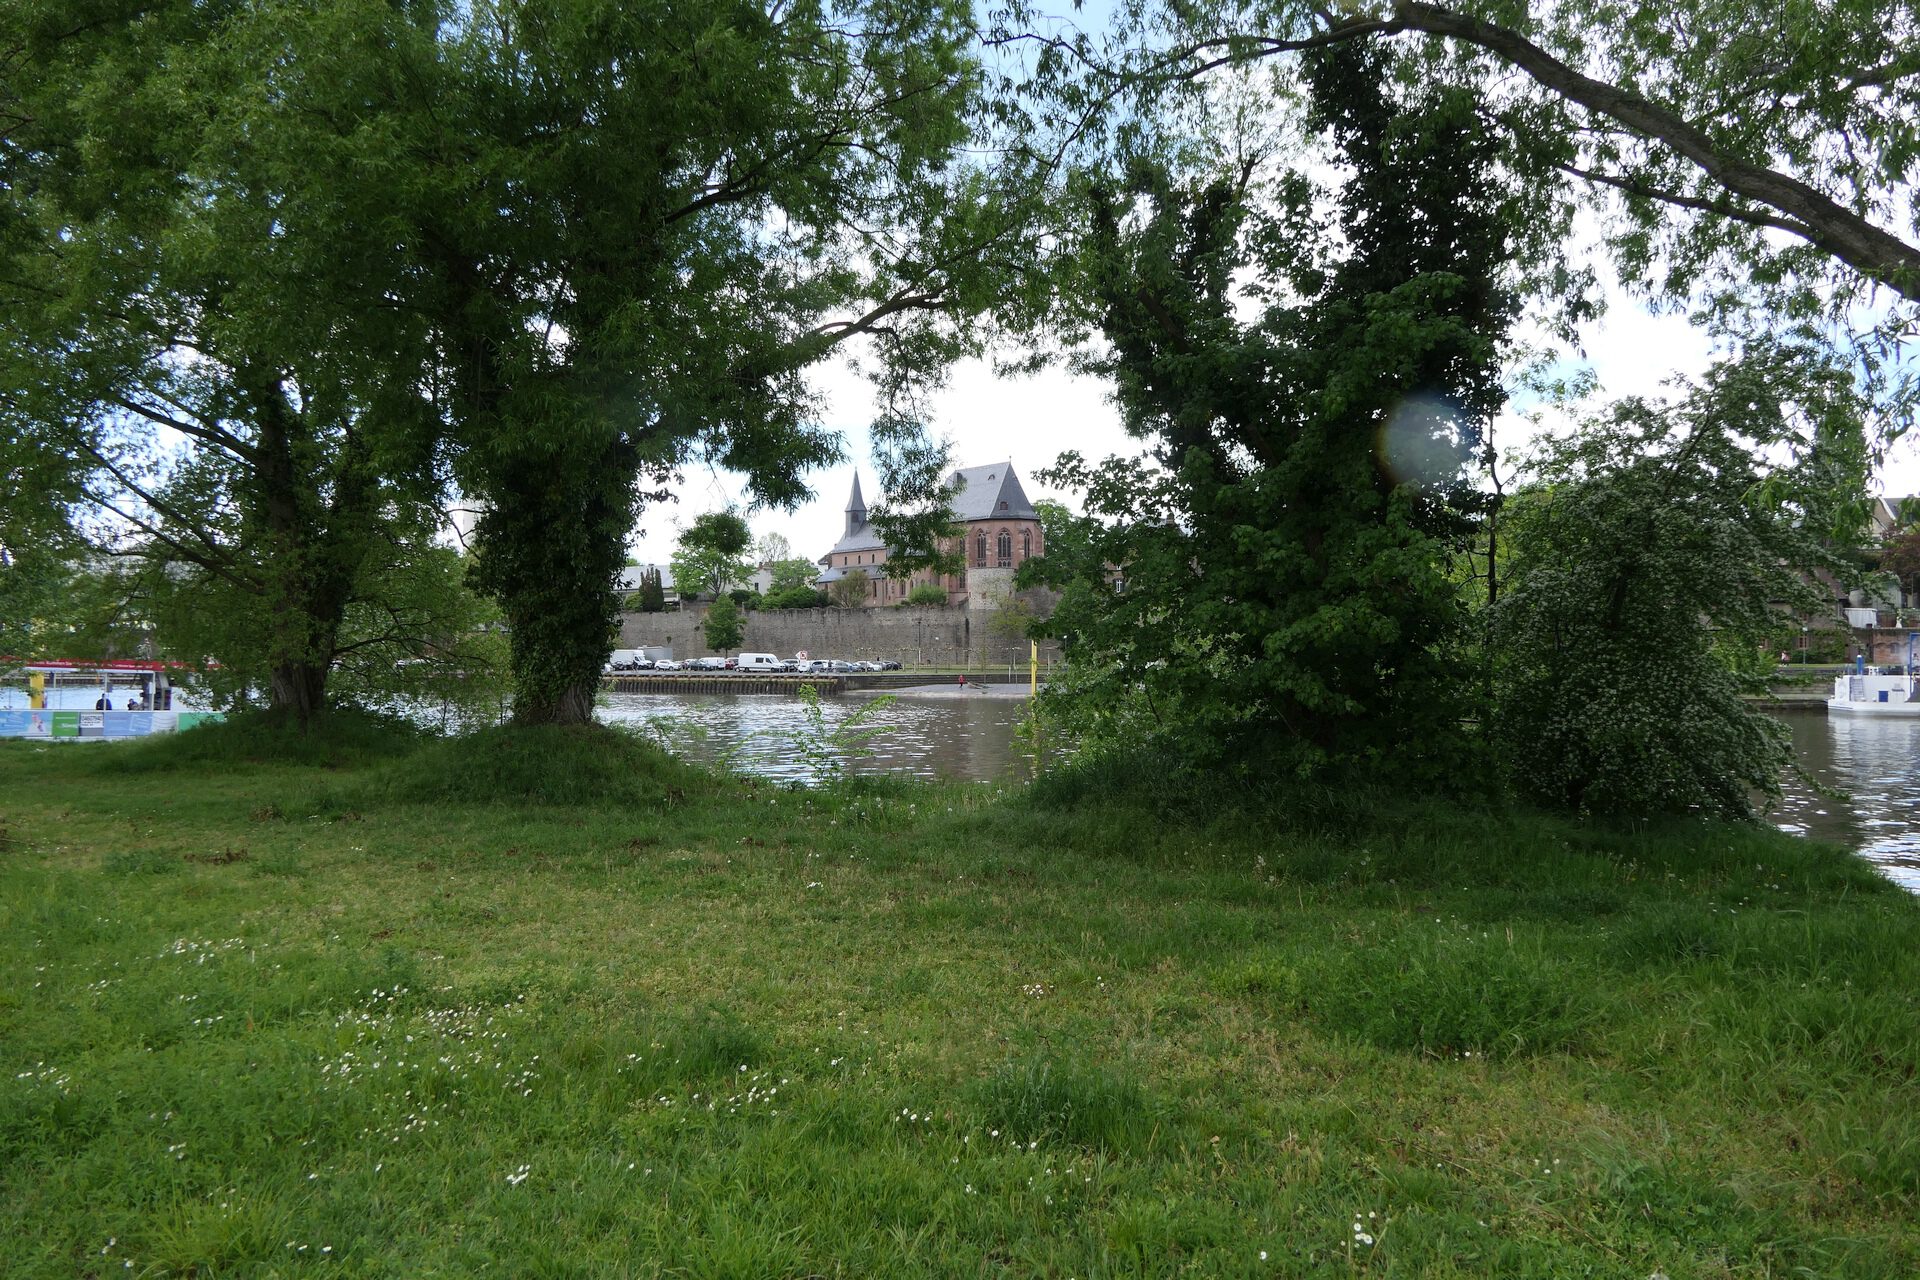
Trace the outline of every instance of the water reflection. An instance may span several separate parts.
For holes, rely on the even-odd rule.
[[[678,754],[781,781],[806,782],[812,776],[800,745],[811,731],[804,704],[798,699],[766,694],[726,695],[612,693],[601,696],[596,713],[603,721],[647,728]],[[847,762],[855,772],[894,772],[977,781],[1026,776],[1026,762],[1015,744],[1014,729],[1025,714],[1025,700],[983,697],[975,700],[900,698],[868,715],[863,724],[885,724],[888,730],[866,741],[863,757]],[[822,722],[829,733],[873,700],[852,696],[821,698]]]
[[[1780,829],[1853,847],[1895,882],[1920,893],[1920,720],[1828,715],[1823,707],[1784,712],[1781,717],[1790,729],[1798,766],[1818,784],[1846,795],[1825,796],[1791,774],[1784,780],[1785,798],[1772,817]]]

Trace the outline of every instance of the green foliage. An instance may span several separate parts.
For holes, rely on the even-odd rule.
[[[819,567],[814,561],[798,558],[773,559],[770,563],[771,580],[768,595],[802,589],[811,589],[811,585],[820,572]]]
[[[924,583],[913,588],[902,603],[908,607],[928,606],[944,606],[949,602],[947,589],[934,583]]]
[[[661,574],[657,568],[649,568],[643,573],[639,589],[629,596],[625,606],[631,611],[651,613],[663,612],[665,608],[665,593]]]
[[[0,222],[8,323],[0,352],[0,392],[60,458],[85,458],[59,493],[108,473],[175,558],[264,580],[255,613],[276,628],[275,693],[315,700],[335,618],[396,502],[437,503],[449,481],[483,503],[472,582],[500,605],[522,720],[584,722],[617,606],[611,584],[637,516],[690,463],[745,473],[752,501],[788,507],[806,496],[805,473],[840,456],[839,436],[818,424],[806,372],[849,340],[869,340],[890,412],[872,432],[892,469],[925,435],[897,406],[979,338],[960,318],[989,308],[1035,254],[1024,211],[1040,182],[1024,150],[996,163],[962,157],[984,89],[969,6],[936,0],[762,13],[714,0],[674,8],[559,0],[530,21],[515,2],[305,5],[276,0],[251,6],[170,3],[73,22],[54,5],[10,6],[0,23],[6,50]],[[166,419],[193,441],[183,458],[123,447],[144,414]],[[241,565],[206,553],[203,531],[226,543],[228,517],[249,535]],[[131,415],[103,424],[90,403]]]
[[[718,598],[753,571],[744,558],[752,542],[747,522],[731,510],[704,514],[698,517],[680,534],[671,562],[676,588],[683,601],[701,597]]]
[[[1136,166],[1119,187],[1094,186],[1086,269],[1130,432],[1153,443],[1153,461],[1061,459],[1049,478],[1085,492],[1092,523],[1062,523],[1058,571],[1044,564],[1032,574],[1067,591],[1051,627],[1067,637],[1087,743],[1154,747],[1209,766],[1313,776],[1337,770],[1454,767],[1458,761],[1464,614],[1446,573],[1478,498],[1461,479],[1501,398],[1496,359],[1513,304],[1500,284],[1512,208],[1491,167],[1503,135],[1470,94],[1447,88],[1396,89],[1382,60],[1349,50],[1309,61],[1314,108],[1348,164],[1337,231],[1316,223],[1306,178],[1281,172],[1262,187],[1273,206],[1249,197],[1250,171],[1185,190],[1153,166]],[[1121,566],[1125,591],[1100,589],[1105,565]]]
[[[673,805],[690,793],[713,786],[710,777],[670,756],[639,735],[597,724],[584,726],[505,726],[438,740],[383,767],[354,785],[322,795],[325,806],[338,810],[396,803],[447,805],[577,805],[608,804],[658,809]]]
[[[709,648],[722,653],[730,652],[740,644],[744,634],[744,625],[739,607],[730,595],[721,595],[710,607],[702,625],[703,634]]]
[[[797,586],[782,590],[771,592],[762,598],[761,609],[782,609],[825,608],[831,603],[826,593],[810,586]]]
[[[869,599],[871,579],[864,569],[854,568],[846,571],[843,576],[830,583],[827,589],[827,595],[834,606],[842,608],[860,608]]]
[[[1875,0],[1770,5],[1759,0],[1682,0],[1658,13],[1631,13],[1591,0],[1535,11],[1496,3],[1411,4],[1347,10],[1288,0],[1249,6],[1205,0],[1171,10],[1149,0],[1123,5],[1121,63],[1145,86],[1174,84],[1337,43],[1394,43],[1410,76],[1467,78],[1498,91],[1524,126],[1516,144],[1561,172],[1532,219],[1557,285],[1592,283],[1591,269],[1563,257],[1571,210],[1596,209],[1623,279],[1723,311],[1748,310],[1768,329],[1767,316],[1817,314],[1839,296],[1862,301],[1883,285],[1909,301],[1920,297],[1920,252],[1898,211],[1920,151],[1910,29],[1890,22]],[[1885,339],[1911,321],[1903,314],[1860,345],[1861,372],[1875,382],[1911,380]],[[1083,61],[1061,58],[1051,78],[1070,80]],[[1776,40],[1790,31],[1795,56],[1775,57]],[[1084,60],[1104,61],[1083,45]]]
[[[798,691],[804,714],[804,726],[794,734],[792,747],[816,784],[824,785],[845,781],[851,765],[872,754],[869,744],[873,738],[894,731],[894,727],[880,718],[898,699],[890,693],[865,700],[855,709],[830,723],[817,688],[811,684],[802,684]]]
[[[0,21],[0,43],[11,49],[7,145],[0,160],[0,302],[11,320],[0,335],[0,466],[11,476],[23,451],[38,452],[40,498],[98,548],[133,566],[123,607],[157,623],[161,642],[192,659],[215,658],[234,687],[255,687],[295,721],[321,713],[342,666],[392,667],[381,636],[404,648],[432,643],[447,610],[421,610],[424,595],[445,595],[433,547],[444,489],[432,448],[438,395],[413,350],[427,323],[419,308],[393,305],[394,228],[370,210],[384,202],[330,184],[335,173],[385,171],[397,145],[391,136],[357,126],[371,108],[362,59],[404,18],[355,5],[318,14],[279,4],[240,9],[171,3],[72,23],[42,6],[12,7]],[[331,66],[287,69],[287,50],[327,49]]]
[[[1845,402],[1819,398],[1832,370],[1819,354],[1764,348],[1718,366],[1674,403],[1627,400],[1576,434],[1548,445],[1537,469],[1538,486],[1510,502],[1502,525],[1512,556],[1502,594],[1489,612],[1498,681],[1493,724],[1516,788],[1538,802],[1571,811],[1618,815],[1701,811],[1734,817],[1749,813],[1749,794],[1775,795],[1786,754],[1785,729],[1740,696],[1761,688],[1765,673],[1724,662],[1715,648],[1756,650],[1776,642],[1783,616],[1818,611],[1825,599],[1805,574],[1814,568],[1847,573],[1814,519],[1828,482],[1817,463],[1825,434],[1842,430]],[[1760,459],[1766,450],[1795,450],[1817,465],[1774,470]]]

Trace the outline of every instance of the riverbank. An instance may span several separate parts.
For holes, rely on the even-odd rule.
[[[1523,817],[1384,806],[1297,825],[1129,792],[917,784],[807,793],[712,777],[607,733],[314,749],[295,765],[206,729],[176,740],[71,750],[0,743],[0,1147],[0,1224],[9,1274],[981,1275],[1849,1276],[1920,1273],[1920,907],[1843,853],[1748,827],[1613,833]]]

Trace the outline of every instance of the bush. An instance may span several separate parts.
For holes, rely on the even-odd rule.
[[[761,609],[795,609],[827,607],[829,602],[825,593],[811,587],[801,586],[771,592],[762,598]]]
[[[455,804],[620,804],[652,807],[674,802],[691,792],[714,786],[715,777],[680,761],[635,733],[596,724],[581,726],[502,726],[439,741],[387,766],[359,788],[335,798],[351,805],[386,801]]]
[[[945,588],[929,583],[914,587],[902,603],[906,606],[945,606],[948,602],[948,594]]]
[[[262,711],[245,711],[183,731],[115,745],[97,756],[99,767],[105,772],[142,772],[257,764],[288,764],[340,768],[408,753],[432,737],[425,728],[401,716],[337,706],[312,719],[303,729],[296,720]]]

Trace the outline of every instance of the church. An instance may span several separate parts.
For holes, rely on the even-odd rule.
[[[1010,461],[954,471],[948,482],[950,501],[960,531],[943,545],[944,550],[961,554],[964,564],[959,574],[935,574],[923,569],[902,580],[884,576],[889,549],[870,522],[857,472],[852,486],[843,537],[818,561],[823,567],[816,584],[841,599],[834,585],[857,575],[866,579],[862,605],[874,607],[901,603],[916,587],[932,584],[945,589],[948,604],[960,605],[1004,598],[1012,592],[1014,574],[1024,560],[1044,554],[1044,533],[1039,516],[1026,495]]]

